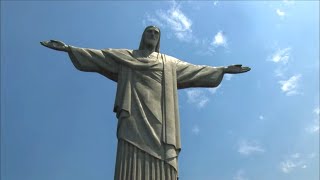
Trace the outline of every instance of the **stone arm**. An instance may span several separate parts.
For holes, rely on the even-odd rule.
[[[216,87],[219,85],[223,78],[224,72],[225,67],[215,67],[199,65],[195,65],[185,62],[178,60],[176,67],[177,83],[178,89],[188,88],[195,87]]]
[[[234,74],[243,73],[251,70],[249,67],[241,67],[243,66],[239,64],[237,65],[232,65],[225,67],[216,67],[200,65],[194,65],[183,61],[177,60],[176,66],[177,84],[178,89],[188,88],[193,87],[217,87],[221,82],[225,73]]]
[[[73,64],[78,70],[88,72],[96,72],[101,74],[114,81],[117,81],[117,78],[119,66],[112,58],[108,56],[101,50],[92,49],[86,48],[80,48],[67,45],[60,41],[50,40],[52,41],[47,41],[41,42],[41,44],[47,47],[55,50],[67,52]]]

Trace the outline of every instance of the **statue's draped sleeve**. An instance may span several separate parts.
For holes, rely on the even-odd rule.
[[[95,72],[99,73],[116,82],[117,82],[119,68],[119,64],[111,57],[107,55],[107,54],[103,52],[108,50],[100,50],[85,48],[79,48],[71,46],[69,46],[70,50],[68,53],[71,60],[73,64],[78,70],[88,72]]]
[[[176,67],[177,85],[178,89],[188,88],[193,87],[217,87],[221,82],[222,81],[224,72],[223,71],[223,67],[216,67],[201,65],[194,65],[183,61],[177,60],[176,61]]]

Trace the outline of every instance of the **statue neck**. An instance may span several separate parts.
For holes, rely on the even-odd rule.
[[[141,55],[145,57],[147,57],[153,53],[154,51],[155,53],[155,47],[149,47],[151,46],[147,47],[143,48],[145,49],[141,49]]]

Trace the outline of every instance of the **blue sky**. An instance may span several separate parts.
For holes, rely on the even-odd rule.
[[[112,112],[117,84],[97,74],[81,72],[75,69],[66,54],[42,47],[38,42],[52,39],[61,40],[70,45],[97,49],[110,48],[123,48],[134,49],[138,48],[142,32],[146,26],[151,24],[159,26],[162,32],[160,51],[191,63],[215,66],[224,66],[232,64],[242,64],[253,68],[249,73],[224,77],[222,84],[216,89],[199,88],[189,89],[179,91],[179,100],[181,121],[182,151],[179,158],[180,180],[315,180],[319,179],[319,1],[253,1],[209,1],[205,2],[179,1],[136,1],[131,2],[99,1],[92,2],[80,1],[27,1],[1,1],[1,180],[11,180],[102,179],[113,179],[116,150],[116,128],[117,120]]]

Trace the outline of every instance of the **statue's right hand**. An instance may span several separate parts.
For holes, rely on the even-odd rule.
[[[55,40],[51,40],[49,41],[44,41],[40,42],[40,44],[46,47],[56,50],[60,51],[64,51],[67,52],[68,50],[68,45],[67,45],[64,43],[60,41]]]

